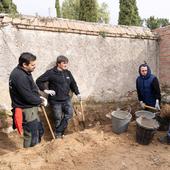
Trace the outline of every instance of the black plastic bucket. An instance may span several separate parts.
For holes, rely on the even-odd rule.
[[[143,127],[142,127],[137,124],[136,131],[136,139],[137,143],[145,145],[147,145],[152,141],[153,137],[156,132],[156,130],[152,129],[147,129]]]
[[[156,120],[152,119],[148,119],[145,117],[138,117],[140,118],[136,119],[137,124],[136,129],[136,140],[139,144],[148,145],[152,140],[156,131],[159,126],[158,122]]]

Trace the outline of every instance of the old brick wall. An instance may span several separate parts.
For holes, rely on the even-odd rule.
[[[168,26],[154,30],[159,34],[159,52],[160,62],[159,60],[160,64],[160,74],[159,72],[160,81],[162,85],[162,86],[166,86],[170,87],[170,26]]]

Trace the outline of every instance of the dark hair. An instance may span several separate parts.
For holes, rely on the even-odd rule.
[[[27,65],[31,64],[30,63],[30,61],[35,61],[36,60],[36,56],[35,56],[32,54],[28,52],[25,52],[21,54],[19,58],[19,66],[23,66],[23,62],[24,63]]]
[[[68,63],[68,58],[62,55],[61,55],[57,57],[56,64],[60,64],[61,62]]]
[[[145,63],[143,65],[142,63],[139,67],[139,72],[140,76],[142,76],[141,73],[141,67],[147,67],[147,75],[144,77],[147,78],[151,75],[151,70],[149,66]]]

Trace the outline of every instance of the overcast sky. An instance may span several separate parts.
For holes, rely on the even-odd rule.
[[[55,7],[54,9],[55,4],[55,0],[13,0],[13,1],[17,6],[18,11],[22,14],[31,15],[35,15],[35,13],[38,13],[38,15],[43,16],[47,16],[52,15],[50,16],[55,16]],[[154,16],[160,18],[168,18],[170,21],[170,0],[135,0],[137,1],[137,5],[139,12],[140,17],[143,18],[147,18],[151,16]],[[108,4],[110,13],[110,23],[115,25],[117,23],[119,11],[119,0],[98,0],[99,3],[104,2]],[[60,0],[61,4],[63,0]]]

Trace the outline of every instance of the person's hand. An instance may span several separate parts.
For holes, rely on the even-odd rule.
[[[44,90],[45,93],[49,95],[54,96],[56,94],[54,90]]]
[[[155,108],[159,110],[160,110],[159,100],[157,98],[156,101]]]
[[[145,103],[142,101],[140,101],[140,104],[143,109],[145,108]]]
[[[78,94],[77,97],[77,98],[80,102],[82,99],[80,94]]]
[[[41,103],[43,106],[47,106],[48,103],[46,98],[41,96],[39,97],[42,99],[42,103]]]

